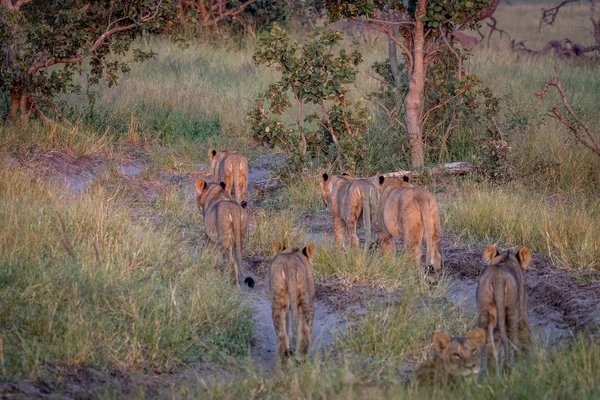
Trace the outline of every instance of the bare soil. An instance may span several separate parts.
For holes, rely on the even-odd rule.
[[[170,389],[194,376],[198,382],[233,379],[240,373],[217,365],[199,363],[193,366],[175,371],[161,372],[146,371],[138,373],[102,372],[87,368],[63,368],[48,366],[43,376],[32,382],[16,379],[0,384],[0,398],[85,398],[96,397],[101,393],[116,393],[126,397],[141,387],[144,394],[151,397],[167,395]],[[593,275],[581,280],[570,272],[558,269],[543,255],[535,254],[530,267],[525,273],[529,298],[529,312],[536,339],[551,342],[569,338],[572,332],[597,330],[600,325],[600,277]],[[324,351],[334,343],[337,335],[342,334],[346,327],[356,322],[365,311],[366,302],[392,305],[398,300],[399,294],[368,285],[331,279],[321,280],[316,281],[316,311],[311,354]],[[60,153],[29,153],[13,156],[9,163],[23,166],[31,170],[35,176],[57,180],[76,195],[82,193],[106,170],[108,163],[102,155],[78,158]],[[476,313],[475,293],[479,274],[482,267],[481,256],[484,245],[471,247],[458,243],[451,236],[443,239],[443,272],[449,287],[447,299],[469,313]],[[270,261],[257,256],[248,256],[244,261],[246,272],[254,277],[256,284],[253,289],[243,288],[253,312],[255,323],[255,337],[251,349],[251,357],[266,373],[275,366],[277,341],[271,319],[270,302],[264,289],[264,275]],[[168,185],[176,185],[191,192],[186,201],[195,201],[194,180],[201,174],[206,177],[210,172],[209,164],[198,164],[198,174],[179,174],[161,170],[152,171],[152,179],[143,177],[149,168],[147,160],[138,153],[124,159],[117,169],[130,187],[132,193],[143,193],[137,201],[150,202]],[[276,189],[277,181],[271,177],[271,169],[285,161],[281,155],[264,155],[251,164],[249,179],[250,207],[258,207],[261,201],[253,199]],[[324,210],[316,215],[306,215],[301,218],[308,240],[320,242],[331,237],[330,219]]]

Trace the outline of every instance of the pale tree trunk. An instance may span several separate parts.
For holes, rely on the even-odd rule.
[[[415,15],[415,25],[413,37],[413,68],[409,83],[408,93],[405,99],[406,121],[406,126],[410,144],[411,156],[411,166],[414,168],[424,166],[424,155],[422,135],[421,117],[423,108],[425,81],[425,69],[424,56],[425,38],[424,23],[420,20],[425,14],[428,0],[418,0],[418,3]]]

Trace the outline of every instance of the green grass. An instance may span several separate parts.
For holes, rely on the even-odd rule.
[[[104,369],[133,370],[144,367],[162,368],[202,360],[220,361],[225,355],[246,355],[251,332],[248,309],[215,265],[215,250],[203,245],[193,253],[188,243],[194,239],[194,233],[182,236],[176,224],[166,221],[158,226],[142,221],[131,222],[128,209],[121,205],[99,184],[78,197],[63,191],[61,187],[33,178],[25,171],[3,169],[0,178],[0,222],[5,228],[0,235],[0,344],[0,367],[4,376],[34,376],[47,364],[92,366]]]
[[[342,399],[355,398],[390,399],[421,399],[438,398],[442,399],[537,398],[596,398],[600,392],[600,385],[595,375],[600,365],[600,346],[597,341],[585,336],[577,336],[572,342],[559,345],[550,352],[545,348],[537,350],[531,357],[522,359],[503,373],[502,378],[489,377],[480,382],[466,381],[454,386],[417,387],[412,380],[412,371],[400,371],[391,364],[382,364],[372,360],[358,360],[348,355],[335,362],[331,356],[315,359],[285,373],[278,371],[265,377],[250,367],[244,371],[245,379],[234,383],[219,381],[209,385],[202,385],[192,380],[180,391],[188,398],[200,397],[210,399],[262,398],[313,398]]]

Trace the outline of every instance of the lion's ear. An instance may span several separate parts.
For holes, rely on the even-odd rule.
[[[496,247],[492,245],[491,245],[487,247],[486,248],[483,254],[483,261],[489,263],[487,264],[491,264],[492,260],[498,255],[498,251]]]
[[[478,349],[482,348],[486,341],[486,335],[484,330],[480,328],[477,328],[469,333],[468,338]]]
[[[273,252],[275,255],[280,253],[285,248],[281,242],[274,242],[272,248]]]
[[[302,252],[308,259],[311,263],[315,253],[315,246],[313,243],[309,243],[302,251]]]
[[[435,332],[434,336],[433,337],[433,345],[439,355],[450,343],[452,339],[447,335],[441,332]]]
[[[196,187],[198,195],[200,195],[205,189],[207,185],[206,180],[205,182],[202,178],[198,178],[196,181]]]
[[[532,258],[532,255],[529,249],[525,247],[522,247],[517,254],[517,258],[522,269],[523,270],[525,270],[529,264]]]
[[[215,156],[216,156],[217,152],[215,148],[214,147],[210,147],[208,150],[209,160],[211,160],[212,161]]]
[[[327,173],[324,172],[322,175],[322,177],[323,181],[327,181],[329,177]]]
[[[382,186],[383,186],[383,185],[385,181],[385,177],[384,175],[380,175],[378,178],[379,185]]]
[[[407,175],[403,175],[403,181],[408,183],[410,181],[408,176]]]
[[[225,183],[221,181],[219,184],[224,191],[226,187],[226,184]]]

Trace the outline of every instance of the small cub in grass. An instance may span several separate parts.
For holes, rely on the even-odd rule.
[[[420,365],[416,371],[416,378],[419,385],[430,385],[437,381],[447,383],[454,383],[460,378],[479,374],[481,358],[480,356],[481,350],[485,343],[485,332],[481,329],[476,329],[469,333],[467,337],[452,337],[440,332],[436,332],[433,337],[433,345],[436,351],[436,355],[434,359],[425,362]]]
[[[211,147],[208,151],[212,172],[214,182],[225,182],[225,191],[231,196],[232,188],[235,192],[235,200],[240,204],[247,201],[248,173],[248,162],[245,156],[238,152],[231,150],[225,150],[220,152]]]
[[[512,359],[513,351],[520,345],[527,349],[531,346],[530,328],[527,311],[527,296],[525,283],[524,272],[532,258],[531,252],[526,248],[522,248],[516,253],[510,250],[499,252],[495,246],[489,246],[484,251],[483,260],[488,263],[479,277],[476,297],[478,308],[478,327],[485,330],[487,334],[487,348],[482,357],[483,359],[486,353],[494,356],[497,368],[499,368],[498,351],[502,350],[508,361]]]
[[[289,325],[288,313],[291,312],[292,330],[296,345],[296,359],[301,362],[307,355],[312,335],[313,323],[315,311],[314,302],[314,286],[312,262],[315,252],[315,246],[311,243],[301,250],[297,249],[286,249],[280,242],[275,242],[273,246],[274,258],[267,274],[267,282],[266,287],[267,293],[272,303],[272,315],[274,327],[277,335],[279,361],[284,362],[291,356],[290,341],[288,335]]]
[[[198,208],[203,212],[204,230],[208,239],[220,247],[229,263],[234,284],[239,287],[239,273],[241,270],[241,264],[243,247],[248,225],[248,213],[244,206],[232,200],[230,195],[225,190],[225,186],[223,182],[218,183],[208,183],[199,177],[196,182],[196,188],[198,196]]]

